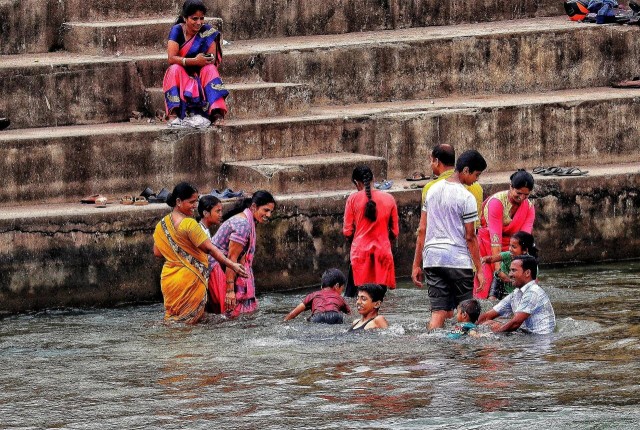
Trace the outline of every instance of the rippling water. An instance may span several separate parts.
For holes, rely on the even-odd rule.
[[[558,320],[557,333],[551,336],[506,335],[452,342],[441,333],[424,333],[429,312],[426,291],[414,289],[406,283],[386,297],[382,310],[392,326],[387,331],[345,335],[346,326],[310,325],[301,317],[286,324],[279,321],[305,294],[270,294],[261,296],[261,310],[254,316],[234,321],[217,320],[194,327],[163,325],[161,304],[106,310],[64,310],[0,320],[0,428],[164,428],[168,429],[253,428],[267,429],[296,428],[520,428],[524,426],[585,429],[638,429],[640,394],[640,262],[545,271],[540,282],[552,299]]]

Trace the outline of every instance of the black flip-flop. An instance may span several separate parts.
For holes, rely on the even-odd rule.
[[[7,118],[2,117],[4,118],[0,118],[0,131],[5,129],[9,127],[10,123],[10,120]]]
[[[583,171],[580,169],[576,167],[571,167],[569,168],[564,168],[555,173],[556,176],[583,176],[589,173],[587,172],[589,171]]]
[[[158,195],[152,195],[148,197],[147,198],[148,202],[151,203],[166,203],[168,197],[170,193],[166,188],[162,188],[157,194]]]

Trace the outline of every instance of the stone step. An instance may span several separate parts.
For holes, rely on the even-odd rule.
[[[640,64],[633,59],[640,53],[640,40],[635,35],[636,28],[624,26],[579,25],[563,17],[489,23],[328,36],[313,36],[236,42],[226,49],[221,74],[226,82],[256,81],[305,83],[310,86],[314,101],[318,103],[356,103],[449,96],[456,94],[511,94],[572,88],[587,88],[608,85],[611,80],[640,75]],[[146,56],[96,57],[54,53],[0,58],[0,90],[7,96],[0,101],[0,111],[14,112],[15,127],[27,127],[105,122],[127,120],[131,110],[139,110],[144,104],[144,87],[160,87],[166,66],[166,53]],[[589,44],[576,44],[575,40],[589,40]]]
[[[225,186],[244,190],[265,189],[280,194],[284,194],[304,192],[316,192],[320,190],[330,190],[346,188],[351,184],[351,176],[354,168],[358,165],[368,165],[376,178],[387,178],[387,163],[385,158],[353,153],[340,152],[305,156],[241,161],[224,163],[223,172],[225,180]]]
[[[306,85],[300,84],[276,83],[242,83],[238,84],[225,84],[225,88],[231,93],[226,100],[228,109],[227,119],[234,119],[268,117],[289,114],[293,112],[304,112],[309,110],[310,98],[310,90]],[[165,110],[164,94],[162,88],[147,88],[147,102],[146,111],[152,113]]]
[[[346,33],[444,25],[558,15],[563,12],[557,3],[549,0],[516,4],[502,0],[484,1],[480,9],[473,0],[463,4],[454,1],[446,2],[431,0],[424,0],[410,3],[398,1],[391,8],[378,1],[348,2],[337,0],[312,5],[307,1],[272,1],[259,4],[244,1],[214,2],[207,12],[221,14],[217,21],[229,23],[223,30],[227,39],[238,40],[279,37]],[[161,14],[165,11],[175,9],[166,4],[145,6],[150,14],[158,17],[151,19],[142,12],[144,5],[138,5],[139,12],[128,11],[117,21],[106,21],[96,20],[96,12],[79,22],[69,22],[65,26],[64,46],[68,51],[100,54],[134,52],[142,48],[152,49],[164,46],[170,26],[176,21],[176,13]],[[112,4],[108,14],[109,19],[120,14]],[[101,10],[105,5],[96,4]]]
[[[221,16],[225,23],[225,37],[231,40],[370,31],[500,20],[557,15],[562,13],[561,4],[555,0],[541,0],[537,1],[519,0],[507,2],[500,0],[469,0],[462,2],[455,0],[392,0],[383,2],[379,0],[362,0],[356,1],[332,0],[321,2],[311,2],[307,0],[265,0],[257,1],[235,0],[206,0],[209,15]],[[175,20],[183,1],[169,0],[144,0],[133,2],[125,0],[24,0],[18,1],[0,2],[0,14],[3,18],[3,30],[0,34],[0,54],[12,54],[46,52],[60,48],[59,31],[64,22],[96,22],[110,20],[165,18]],[[164,29],[162,40],[166,39],[168,29]],[[159,42],[149,39],[151,46]],[[85,40],[79,43],[89,43]]]
[[[66,22],[63,26],[63,48],[69,52],[90,55],[114,55],[142,53],[147,53],[151,50],[155,51],[166,50],[169,31],[177,18],[136,19],[132,19],[117,21]],[[222,20],[218,18],[208,18],[207,23],[222,32]]]
[[[140,19],[154,17],[164,17],[176,19],[183,3],[183,0],[137,0],[133,2],[129,0],[64,0],[65,4],[65,15],[67,21],[96,21],[131,18]],[[206,4],[211,3],[206,0]]]
[[[0,214],[0,292],[0,314],[63,306],[78,307],[114,306],[120,303],[161,299],[159,281],[162,264],[151,253],[154,226],[170,210],[165,204],[136,207],[113,204],[104,209],[97,209],[90,205],[70,204],[42,204],[20,207],[4,207]],[[534,231],[537,245],[542,251],[542,264],[588,262],[640,258],[640,220],[639,213],[640,163],[609,165],[598,164],[593,166],[580,165],[590,172],[588,176],[560,178],[536,176],[534,203],[537,215]],[[331,266],[347,270],[345,262],[349,251],[340,232],[346,197],[355,189],[351,189],[275,196],[277,203],[273,221],[260,227],[254,268],[258,291],[280,291],[316,284],[322,272]],[[419,212],[420,189],[403,189],[399,184],[390,190],[398,205],[400,220],[400,234],[393,247],[397,276],[408,276],[411,270]],[[495,171],[481,175],[480,181],[486,196],[508,188],[509,171]],[[208,182],[195,182],[202,192],[209,189]]]
[[[148,185],[158,188],[184,179],[203,184],[224,186],[223,166],[232,162],[343,152],[363,154],[388,159],[387,176],[404,177],[414,171],[428,172],[427,161],[432,146],[438,143],[452,143],[459,152],[472,148],[478,149],[489,161],[490,169],[532,168],[541,165],[575,165],[640,161],[640,148],[637,143],[640,132],[638,122],[625,119],[640,117],[640,89],[591,88],[588,92],[562,91],[544,93],[437,99],[315,108],[305,115],[227,121],[225,126],[205,131],[171,130],[160,124],[117,123],[113,124],[0,131],[0,201],[4,203],[26,203],[36,201],[73,201],[83,196],[95,193],[128,194],[138,192]],[[229,181],[227,185],[236,190],[237,185]]]

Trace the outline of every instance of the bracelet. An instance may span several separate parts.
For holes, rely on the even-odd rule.
[[[186,57],[183,57],[182,60],[182,64],[185,68],[186,66]]]

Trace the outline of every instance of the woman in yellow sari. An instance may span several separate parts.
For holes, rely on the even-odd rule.
[[[208,254],[225,266],[232,269],[241,276],[248,276],[243,266],[228,259],[219,249],[212,245],[210,239],[192,216],[198,204],[198,190],[190,184],[184,182],[177,185],[167,199],[167,204],[174,209],[155,226],[153,254],[165,259],[161,277],[161,287],[165,308],[165,320],[195,324],[204,316],[207,302],[207,287],[209,272]]]

